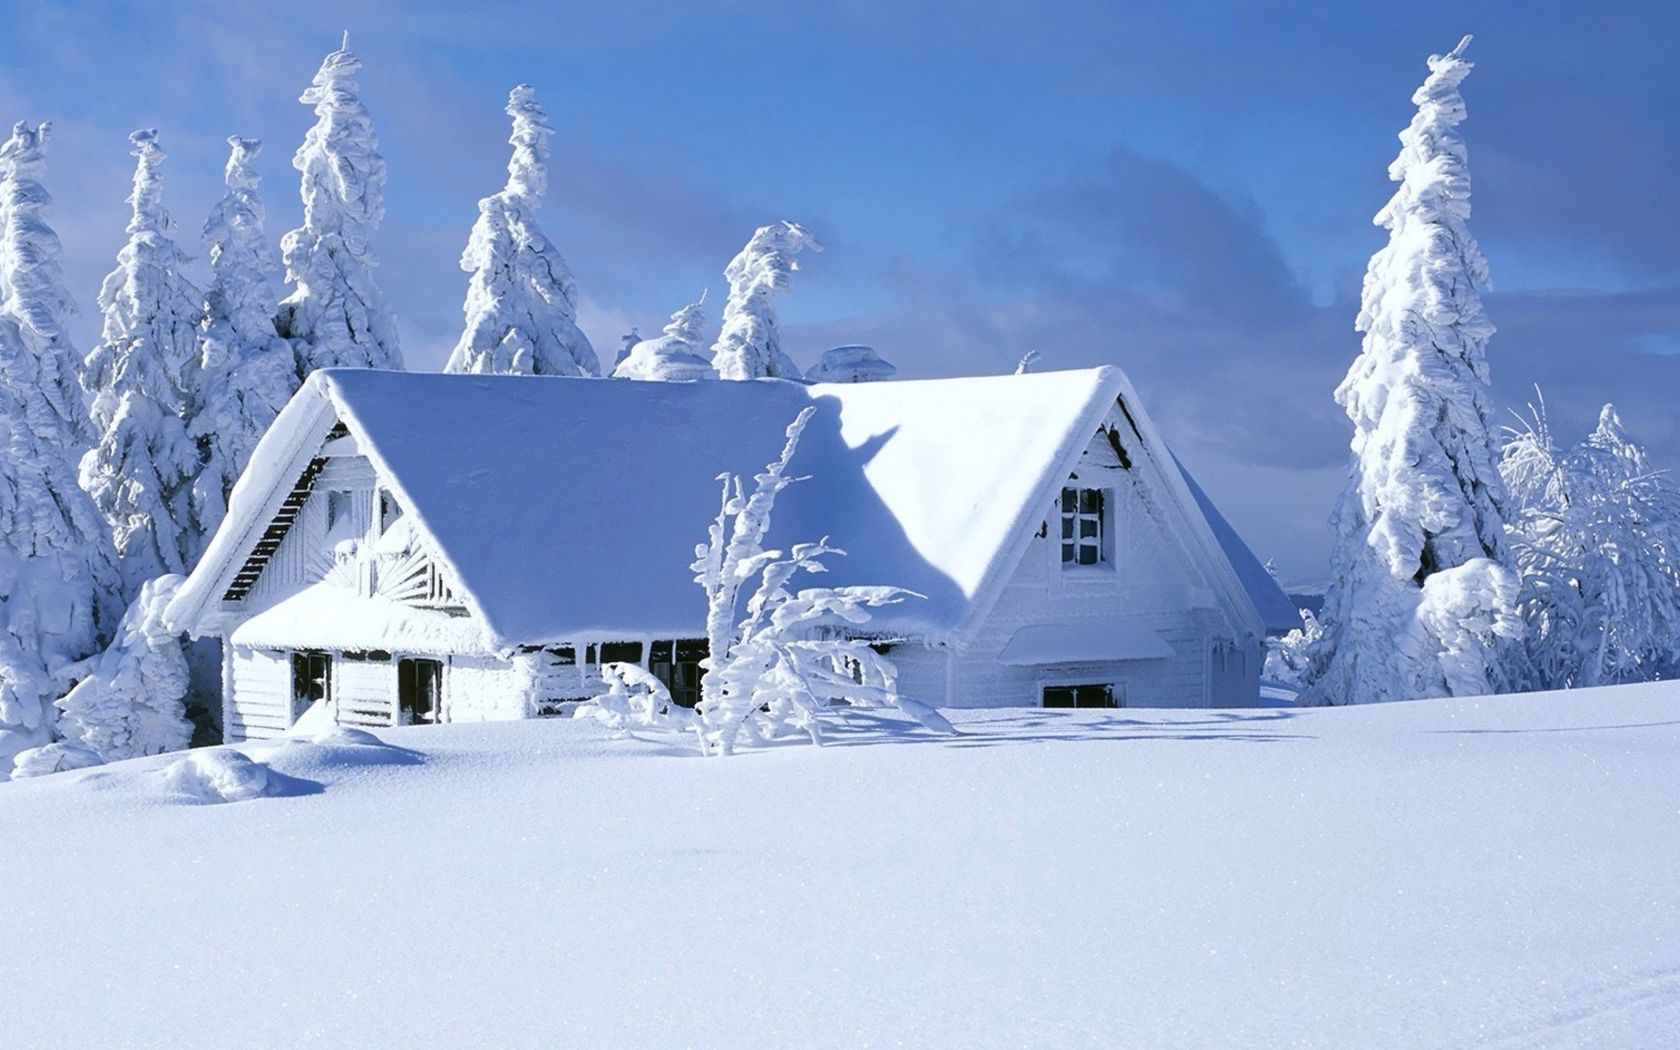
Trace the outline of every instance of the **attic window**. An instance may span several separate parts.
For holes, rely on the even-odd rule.
[[[331,490],[327,493],[326,514],[326,530],[329,538],[341,538],[353,536],[355,532],[353,520],[353,493],[348,490]]]
[[[1063,566],[1093,566],[1108,562],[1107,531],[1107,493],[1104,489],[1064,487],[1061,498],[1061,559]]]
[[[379,502],[379,531],[382,536],[402,515],[402,510],[395,497],[388,491],[381,489],[378,496]]]

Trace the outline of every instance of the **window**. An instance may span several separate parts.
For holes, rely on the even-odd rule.
[[[699,663],[708,654],[705,640],[679,640],[674,642],[653,642],[649,652],[649,671],[666,685],[676,705],[693,708],[700,700],[702,670]]]
[[[1061,559],[1064,566],[1076,565],[1085,566],[1102,564],[1108,561],[1105,490],[1067,487],[1062,490],[1061,503]]]
[[[598,651],[598,660],[599,664],[614,663],[641,664],[642,647],[640,642],[611,642],[601,644]]]
[[[334,538],[354,537],[355,531],[353,520],[353,493],[347,490],[330,490],[327,494],[326,512],[327,516],[326,528],[328,536]]]
[[[1090,684],[1086,685],[1047,685],[1042,688],[1042,706],[1046,708],[1116,708],[1113,686],[1105,684]]]
[[[394,496],[382,489],[379,492],[379,530],[381,535],[388,531],[391,526],[402,514],[401,509]]]
[[[331,658],[325,652],[300,651],[292,653],[292,699],[291,716],[293,723],[316,702],[326,700],[330,697],[331,675]]]
[[[398,662],[398,693],[399,725],[434,724],[440,721],[441,705],[442,665],[440,661],[427,659],[403,659]]]

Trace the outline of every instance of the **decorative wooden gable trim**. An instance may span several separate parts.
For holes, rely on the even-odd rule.
[[[328,457],[320,456],[311,459],[222,596],[224,602],[235,602],[243,600],[259,580],[264,569],[289,532],[310,496],[314,483],[328,462]],[[341,423],[334,432],[344,429]]]
[[[394,600],[418,606],[444,608],[458,608],[462,604],[452,591],[445,577],[434,561],[418,549],[409,551],[389,566],[381,565],[375,585],[375,593]]]

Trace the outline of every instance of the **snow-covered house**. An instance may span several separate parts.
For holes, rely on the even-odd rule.
[[[168,609],[173,625],[223,642],[226,735],[233,740],[279,734],[314,700],[325,697],[341,722],[370,725],[531,717],[596,692],[602,661],[639,661],[668,683],[679,702],[696,698],[706,608],[688,565],[717,507],[719,473],[752,474],[778,453],[786,425],[806,404],[816,407],[791,467],[809,479],[787,490],[776,504],[771,546],[826,536],[850,555],[832,562],[829,583],[894,584],[924,596],[883,610],[867,627],[897,666],[903,694],[937,706],[1237,706],[1255,701],[1265,631],[1292,623],[1295,614],[1264,570],[1177,465],[1118,368],[963,379],[827,385],[775,380],[676,383],[340,370],[315,372],[262,440],[207,554]]]

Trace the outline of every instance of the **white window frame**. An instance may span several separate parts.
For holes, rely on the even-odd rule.
[[[1058,561],[1064,571],[1078,572],[1113,570],[1114,489],[1106,486],[1081,485],[1077,479],[1070,479],[1058,495],[1056,510],[1057,529],[1056,536]],[[1081,562],[1080,558],[1085,549],[1094,549],[1095,560]],[[1087,495],[1094,495],[1098,504],[1094,511],[1087,509]],[[1074,494],[1074,508],[1071,512],[1067,506],[1069,492]],[[1095,537],[1085,535],[1087,525],[1094,526]],[[1072,548],[1073,560],[1068,559],[1068,547]]]

